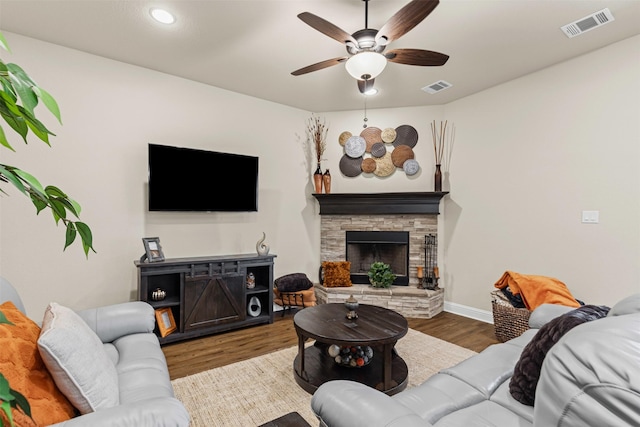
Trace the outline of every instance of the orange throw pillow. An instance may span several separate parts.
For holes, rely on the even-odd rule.
[[[344,261],[332,262],[326,261],[322,263],[324,279],[322,284],[326,287],[351,287],[352,283],[350,277],[350,271],[351,263],[348,261]]]
[[[11,388],[23,394],[30,404],[33,421],[14,409],[14,421],[17,427],[21,427],[37,425],[49,425],[71,419],[75,414],[74,408],[64,395],[58,389],[45,366],[38,350],[37,343],[40,332],[40,327],[16,308],[12,302],[8,301],[0,305],[0,310],[13,325],[7,324],[0,324],[0,371],[8,381]]]

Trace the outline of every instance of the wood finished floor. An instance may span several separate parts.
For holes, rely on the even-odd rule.
[[[287,312],[284,317],[276,312],[274,324],[256,326],[163,346],[163,350],[166,357],[171,379],[180,378],[186,376],[297,345],[297,339],[293,323],[293,313]],[[494,333],[493,325],[450,313],[443,312],[430,319],[408,319],[409,327],[427,334],[478,352],[493,344],[498,343]]]

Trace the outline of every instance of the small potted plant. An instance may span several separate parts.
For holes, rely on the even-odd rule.
[[[378,288],[389,288],[392,284],[396,277],[389,265],[382,262],[374,262],[371,266],[368,273],[369,280],[372,286]]]

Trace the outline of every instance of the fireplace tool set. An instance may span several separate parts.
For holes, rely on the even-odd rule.
[[[424,289],[434,290],[438,289],[439,271],[437,264],[437,235],[430,234],[425,236],[424,245],[424,272],[422,267],[418,267],[418,277],[420,280],[418,287]]]

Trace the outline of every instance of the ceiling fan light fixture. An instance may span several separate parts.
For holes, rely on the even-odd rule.
[[[152,8],[149,12],[153,19],[160,23],[167,24],[173,24],[176,19],[171,13],[166,10],[158,8]]]
[[[385,69],[388,60],[381,54],[376,52],[365,51],[352,56],[346,62],[345,67],[348,73],[354,78],[358,80],[366,80],[376,78]]]

